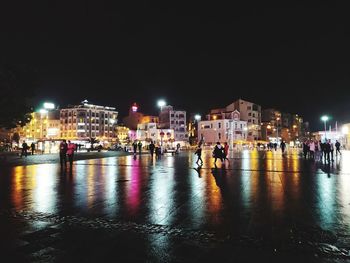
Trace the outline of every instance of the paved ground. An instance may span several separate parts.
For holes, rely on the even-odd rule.
[[[20,157],[18,152],[8,152],[4,153],[0,153],[0,167],[5,166],[17,166],[21,165],[23,166],[37,164],[59,163],[59,154],[36,154],[32,156],[30,154],[26,157]],[[126,152],[120,151],[104,151],[100,152],[95,151],[91,152],[81,152],[75,153],[74,160],[84,160],[102,158],[110,157],[123,156],[129,155],[131,154]]]
[[[266,260],[270,262],[350,262],[350,152],[346,152],[331,165],[301,159],[296,151],[283,156],[279,153],[270,152],[244,151],[233,155],[229,165],[213,167],[210,152],[206,153],[205,163],[200,170],[195,164],[195,156],[190,153],[164,157],[160,160],[151,160],[149,156],[121,156],[77,161],[72,170],[61,170],[57,162],[23,166],[4,166],[0,168],[0,240],[1,262],[135,262],[254,262]]]

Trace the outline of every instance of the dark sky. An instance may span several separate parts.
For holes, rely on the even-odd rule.
[[[191,112],[206,113],[210,108],[224,106],[240,97],[257,102],[264,107],[277,107],[284,111],[300,113],[311,122],[314,129],[323,126],[318,117],[324,113],[332,114],[333,121],[350,121],[350,35],[348,8],[334,3],[313,5],[264,5],[250,1],[242,5],[233,5],[234,1],[221,2],[215,1],[192,4],[169,1],[111,1],[119,4],[108,4],[101,1],[11,1],[11,5],[0,5],[1,50],[0,63],[23,64],[37,70],[40,82],[35,102],[48,99],[60,104],[76,103],[86,98],[94,103],[115,106],[123,116],[132,102],[139,102],[142,111],[155,114],[157,98],[163,97],[171,104]],[[119,2],[129,2],[121,6]]]

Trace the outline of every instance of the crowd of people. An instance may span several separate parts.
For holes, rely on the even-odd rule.
[[[334,162],[334,150],[336,156],[341,155],[341,150],[340,152],[341,145],[339,141],[337,139],[335,144],[329,139],[323,142],[320,140],[321,141],[315,140],[309,140],[304,142],[303,145],[303,155],[305,159],[309,159],[322,162],[323,160],[329,162]]]

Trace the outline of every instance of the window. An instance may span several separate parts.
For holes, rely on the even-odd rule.
[[[253,108],[251,106],[247,106],[247,110],[251,110]]]
[[[252,116],[255,117],[255,113],[253,113]]]
[[[221,129],[221,123],[219,121],[218,126],[218,128]]]
[[[253,115],[249,112],[248,115],[249,116]]]
[[[218,137],[220,141],[221,139],[221,133],[218,133]]]
[[[251,123],[251,119],[248,119],[248,122]]]

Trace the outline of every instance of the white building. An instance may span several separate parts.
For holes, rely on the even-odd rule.
[[[114,107],[108,107],[95,105],[86,103],[88,101],[83,101],[81,105],[72,106],[64,109],[60,110],[61,138],[72,140],[86,140],[90,138],[95,138],[101,141],[105,141],[110,142],[115,140],[115,132],[114,132],[117,121],[118,112],[116,111]]]
[[[213,145],[217,142],[223,143],[227,142],[231,145],[236,142],[241,141],[245,141],[248,135],[247,122],[240,120],[240,113],[237,111],[230,112],[223,112],[220,114],[208,115],[208,120],[204,121],[200,121],[198,127],[198,139],[203,140],[205,144]]]
[[[174,136],[175,141],[183,144],[188,142],[188,137],[186,119],[186,111],[182,111],[174,110],[173,106],[168,105],[161,108],[160,114],[159,117],[159,127],[162,129],[167,129],[174,130]]]
[[[240,99],[236,101],[235,101],[229,105],[224,109],[228,112],[230,112],[236,110],[240,112],[240,119],[244,121],[247,121],[248,125],[248,140],[257,140],[261,138],[261,106],[252,102],[247,101]]]
[[[157,124],[155,123],[146,123],[142,124],[138,124],[137,130],[136,133],[136,139],[141,141],[147,144],[151,142],[152,141],[156,144],[162,145],[168,148],[173,147],[174,147],[174,130],[172,129],[161,129],[157,128]]]

